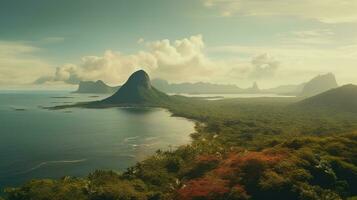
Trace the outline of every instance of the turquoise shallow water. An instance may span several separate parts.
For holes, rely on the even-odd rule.
[[[39,107],[84,101],[90,101],[103,98],[106,96],[79,95],[66,92],[15,92],[1,91],[0,97],[0,187],[17,185],[33,178],[58,178],[66,175],[83,176],[96,169],[106,169],[123,170],[150,155],[158,149],[166,149],[191,142],[189,136],[194,130],[194,122],[182,118],[172,117],[170,112],[157,108],[119,108],[97,109],[85,109],[77,108],[55,111],[46,110]]]

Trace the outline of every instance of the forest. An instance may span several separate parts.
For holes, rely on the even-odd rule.
[[[192,143],[173,150],[164,151],[159,150],[152,156],[122,172],[97,170],[85,177],[66,177],[56,180],[49,179],[33,180],[15,188],[6,188],[2,200],[140,200],[259,200],[263,199],[302,200],[332,200],[345,199],[352,200],[357,199],[357,131],[357,117],[355,113],[346,111],[337,112],[333,110],[323,109],[302,109],[296,102],[300,99],[294,98],[275,98],[229,99],[212,101],[180,97],[176,97],[176,102],[164,105],[173,115],[188,118],[196,121],[195,133],[191,135]]]

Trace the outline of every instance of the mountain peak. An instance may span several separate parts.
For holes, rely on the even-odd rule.
[[[102,80],[97,80],[96,82],[97,84],[101,84],[106,85]]]
[[[253,93],[259,93],[260,91],[259,87],[257,82],[254,82],[252,86],[252,87],[246,89],[246,92]]]
[[[113,105],[138,105],[136,104],[145,105],[159,105],[168,101],[169,101],[170,97],[169,96],[153,87],[152,87],[149,75],[143,70],[140,70],[135,72],[130,76],[126,82],[115,94],[108,98],[103,100],[101,103]]]
[[[259,86],[258,86],[257,82],[254,82],[252,88],[254,90],[259,90]]]
[[[151,83],[149,75],[143,70],[139,70],[135,72],[129,77],[129,78],[125,84],[134,87],[144,87],[142,88],[150,89],[151,87]]]
[[[326,73],[328,74],[319,75],[315,77],[307,83],[306,84],[303,89],[301,95],[302,96],[313,96],[317,94],[319,94],[334,88],[337,88],[338,86],[335,76],[333,73]]]

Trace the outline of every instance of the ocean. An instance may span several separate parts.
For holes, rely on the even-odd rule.
[[[171,149],[190,142],[190,134],[194,132],[194,122],[183,118],[174,117],[166,110],[158,108],[117,108],[95,109],[74,108],[63,110],[48,110],[41,107],[104,99],[106,95],[75,94],[65,91],[0,91],[0,188],[19,185],[31,179],[44,178],[58,178],[69,175],[82,177],[97,169],[122,171],[149,156],[159,149]]]

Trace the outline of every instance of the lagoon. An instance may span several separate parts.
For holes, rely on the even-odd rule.
[[[84,176],[97,169],[122,171],[149,156],[159,149],[170,149],[190,142],[190,133],[194,133],[194,122],[183,118],[172,117],[170,112],[159,108],[121,108],[91,109],[75,108],[54,111],[41,108],[41,106],[51,106],[103,99],[106,95],[74,94],[65,91],[0,91],[0,188],[6,186],[14,186],[34,178],[59,178],[67,175],[76,176]]]

